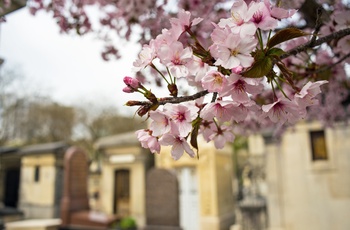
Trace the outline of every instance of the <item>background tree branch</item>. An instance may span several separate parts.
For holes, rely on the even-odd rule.
[[[280,59],[284,59],[290,56],[295,55],[299,53],[303,52],[309,49],[331,41],[340,39],[348,35],[350,35],[350,28],[346,28],[346,29],[341,30],[333,33],[329,35],[322,37],[316,40],[315,41],[311,40],[303,45],[296,47],[288,51],[284,54],[279,57]]]

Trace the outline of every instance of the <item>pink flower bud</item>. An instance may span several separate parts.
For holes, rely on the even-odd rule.
[[[140,84],[138,80],[134,78],[128,77],[130,76],[125,76],[123,80],[126,85],[131,87],[135,89],[139,88],[140,86]]]
[[[134,89],[129,87],[130,86],[127,86],[123,88],[123,92],[128,93],[132,93],[136,91]]]

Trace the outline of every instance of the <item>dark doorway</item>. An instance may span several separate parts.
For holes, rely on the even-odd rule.
[[[17,207],[18,199],[19,187],[20,169],[18,168],[10,168],[5,171],[5,181],[4,200],[4,205],[8,207],[12,207],[16,208]]]
[[[129,215],[130,213],[130,170],[124,169],[120,170],[116,170],[115,172],[114,197],[114,213],[116,214],[125,215]]]

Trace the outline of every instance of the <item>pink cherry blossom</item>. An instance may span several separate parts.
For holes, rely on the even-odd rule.
[[[135,71],[139,71],[150,65],[156,56],[154,45],[154,41],[153,39],[150,43],[150,45],[144,45],[142,49],[138,55],[138,59],[135,60],[133,64],[134,68],[132,69]]]
[[[169,146],[169,145],[172,146],[171,149],[171,154],[174,160],[176,160],[180,159],[184,152],[185,151],[190,157],[194,157],[195,155],[194,151],[192,150],[190,146],[187,142],[186,139],[180,136],[176,136],[169,133],[168,133],[164,135],[159,140],[162,145]]]
[[[171,44],[176,41],[177,41],[178,38],[174,35],[174,31],[166,29],[162,29],[162,33],[157,36],[154,40],[154,45],[157,56],[158,54],[158,50],[163,46],[167,46]]]
[[[205,120],[203,120],[201,125],[200,128],[199,133],[203,136],[204,140],[208,142],[211,141],[210,137],[217,129],[213,121]]]
[[[271,104],[265,105],[262,106],[262,111],[264,112],[261,117],[265,117],[268,116],[272,122],[277,123],[281,125],[288,121],[292,123],[301,118],[299,108],[296,104],[289,100],[285,98],[279,98],[278,100]]]
[[[203,88],[208,90],[210,92],[221,92],[227,84],[227,80],[225,76],[221,73],[215,70],[211,70],[213,71],[210,71],[204,76],[202,80],[202,84]]]
[[[304,107],[304,108],[311,105],[316,105],[318,104],[318,100],[315,98],[321,91],[320,86],[329,82],[324,80],[323,81],[319,81],[312,83],[313,82],[308,82],[301,90],[301,91],[294,96],[297,103],[300,107]]]
[[[256,27],[253,22],[250,21],[254,13],[253,11],[249,9],[246,3],[242,0],[239,0],[234,2],[232,7],[231,10],[231,18],[223,19],[221,19],[218,25],[221,27],[226,27],[226,26],[230,27],[233,33],[238,34],[239,34],[241,38],[245,38],[245,37],[254,35],[256,31]]]
[[[224,43],[226,39],[227,39],[228,35],[232,33],[231,29],[228,26],[224,27],[220,27],[217,25],[213,23],[214,29],[210,36],[214,44],[219,45],[225,44]]]
[[[178,18],[171,18],[170,21],[172,27],[171,30],[173,30],[175,35],[177,38],[185,31],[192,26],[196,25],[202,21],[204,19],[200,18],[196,18],[192,21],[190,21],[191,17],[191,13],[182,9],[181,9],[178,14]]]
[[[344,11],[339,11],[335,12],[334,17],[334,19],[336,23],[335,29],[339,30],[342,29],[349,28],[350,26],[350,20],[349,15],[350,11],[348,10]]]
[[[216,129],[216,130],[210,137],[210,138],[214,143],[214,144],[217,149],[221,149],[224,148],[225,144],[228,142],[233,142],[235,137],[230,128],[226,126],[222,126],[222,127]]]
[[[225,87],[221,96],[231,96],[232,100],[236,102],[246,102],[250,100],[248,93],[249,94],[256,95],[262,91],[263,87],[261,83],[261,79],[259,79],[243,78],[242,76],[235,74],[231,74],[228,78],[228,83]]]
[[[194,86],[199,87],[197,88],[202,89],[202,83],[201,81],[206,74],[210,71],[210,66],[206,63],[205,63],[199,58],[195,56],[193,56],[193,59],[188,63],[185,65],[188,67],[189,71],[189,75],[187,78],[189,82],[189,83],[193,83],[190,85]]]
[[[239,103],[233,102],[234,107],[233,108],[232,119],[237,122],[242,122],[252,113],[257,114],[255,115],[259,114],[260,109],[253,100],[248,101]]]
[[[150,118],[152,121],[150,125],[150,130],[152,130],[152,135],[158,137],[156,136],[160,136],[170,131],[171,127],[169,119],[163,112],[157,111],[151,111],[150,114]]]
[[[151,135],[152,133],[152,131],[148,130],[139,130],[135,132],[139,141],[140,141],[142,147],[145,148],[149,148],[152,153],[159,153],[161,148],[157,138]]]
[[[192,122],[198,115],[197,113],[200,109],[191,103],[186,103],[188,104],[166,104],[164,107],[165,113],[171,120],[174,124],[181,137],[186,137],[192,129]]]
[[[234,106],[232,101],[220,101],[220,100],[213,103],[208,103],[202,110],[200,114],[200,117],[204,119],[209,121],[213,119],[214,117],[218,119],[223,122],[231,120],[234,110],[233,108]]]
[[[270,10],[269,10],[264,2],[252,2],[251,6],[250,7],[253,12],[254,10],[254,13],[251,19],[251,21],[255,24],[257,28],[259,28],[263,30],[271,30],[276,28],[278,23],[278,21],[270,15]]]
[[[344,55],[347,55],[349,53],[350,47],[350,36],[345,36],[345,37],[341,39],[337,42],[337,46],[334,49],[334,51],[338,52]],[[350,62],[350,58],[347,58],[345,61],[349,63]]]
[[[264,0],[264,4],[266,5],[267,9],[271,10],[270,11],[270,15],[274,18],[279,19],[289,18],[293,16],[297,11],[298,10],[290,9],[286,9],[278,7],[271,5],[270,0]]]
[[[189,73],[188,69],[185,64],[189,63],[192,59],[192,52],[191,48],[188,47],[184,49],[182,43],[178,41],[174,42],[169,45],[165,45],[161,46],[158,52],[158,56],[160,59],[161,63],[162,63],[168,67],[172,75],[177,78],[186,77]]]
[[[210,51],[213,57],[218,60],[213,64],[220,65],[225,68],[230,69],[238,67],[239,66],[246,67],[250,67],[254,60],[250,53],[256,48],[257,40],[253,37],[247,37],[243,40],[237,35],[233,34],[229,34],[225,41],[222,45],[214,45],[210,47]]]

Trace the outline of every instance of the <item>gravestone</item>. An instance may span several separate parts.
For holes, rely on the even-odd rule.
[[[164,169],[153,169],[148,172],[146,182],[146,225],[145,230],[181,230],[179,222],[179,190],[177,178],[175,174],[168,170]]]
[[[88,161],[86,153],[79,148],[73,146],[66,151],[64,158],[64,183],[63,196],[61,202],[61,229],[65,229],[67,227],[81,227],[78,229],[107,229],[119,219],[116,215],[108,215],[91,211],[89,206],[88,191],[87,185],[88,183]]]
[[[64,184],[63,197],[61,203],[61,213],[62,225],[65,226],[70,223],[70,213],[77,211],[84,210],[89,210],[88,196],[87,191],[88,169],[88,163],[86,154],[80,149],[76,147],[72,147],[67,150],[64,157]]]

